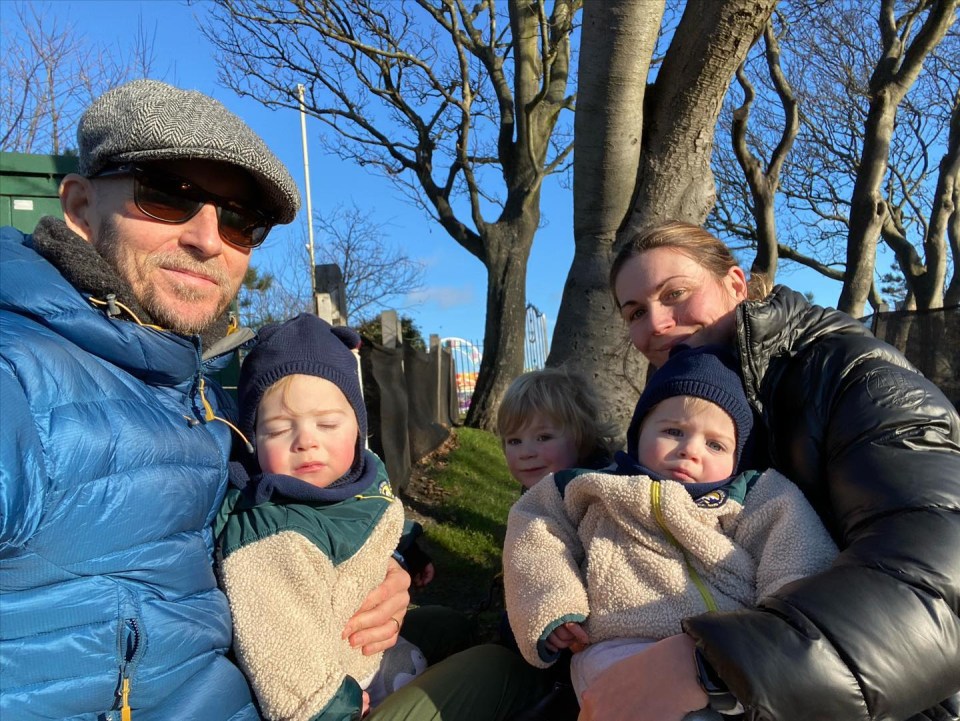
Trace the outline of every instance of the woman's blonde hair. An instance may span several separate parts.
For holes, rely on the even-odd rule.
[[[667,221],[637,232],[627,241],[614,258],[609,275],[609,285],[619,308],[614,288],[617,277],[623,266],[629,259],[656,248],[671,248],[683,253],[693,260],[719,280],[725,277],[729,270],[737,264],[729,248],[721,241],[700,226],[680,221]],[[747,286],[748,300],[761,300],[769,294],[772,284],[763,273],[751,273]]]
[[[597,452],[609,455],[617,448],[616,439],[618,432],[616,425],[602,414],[591,385],[583,375],[563,368],[546,368],[521,374],[509,386],[501,402],[497,416],[497,429],[502,441],[519,431],[537,414],[547,418],[572,436],[578,451],[578,462],[584,462]]]

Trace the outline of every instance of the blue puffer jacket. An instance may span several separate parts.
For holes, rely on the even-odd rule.
[[[258,719],[246,681],[225,655],[231,640],[230,612],[212,571],[212,523],[225,493],[230,431],[223,423],[206,421],[199,342],[125,320],[112,320],[89,304],[32,246],[32,238],[6,227],[0,234],[0,568],[0,717],[13,720],[60,719],[119,720],[125,698],[136,721]],[[223,404],[219,389],[208,386],[205,393],[214,410]]]

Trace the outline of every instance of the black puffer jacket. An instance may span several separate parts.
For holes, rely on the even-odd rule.
[[[772,465],[796,482],[819,512],[842,552],[830,570],[787,585],[753,610],[705,615],[687,620],[683,626],[747,710],[748,720],[805,721],[890,721],[908,719],[957,719],[960,685],[960,416],[941,392],[915,370],[896,349],[872,337],[860,323],[837,311],[810,305],[800,294],[779,286],[765,302],[740,304],[737,314],[737,338],[748,395],[767,427]]]

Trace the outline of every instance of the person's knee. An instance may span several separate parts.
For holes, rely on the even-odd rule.
[[[431,665],[476,644],[476,622],[461,612],[444,606],[433,605],[413,608],[408,611],[403,624],[402,635],[420,648]]]
[[[497,644],[486,644],[466,649],[429,668],[426,672],[387,698],[382,706],[371,715],[371,721],[390,721],[414,718],[424,721],[439,719],[457,719],[461,721],[493,721],[510,718],[541,698],[549,688],[550,676],[546,671],[529,666],[520,656]]]

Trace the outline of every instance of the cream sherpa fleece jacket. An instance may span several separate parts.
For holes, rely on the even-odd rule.
[[[344,627],[369,593],[382,582],[402,530],[404,515],[402,504],[394,497],[382,467],[377,458],[378,480],[354,497],[333,504],[266,503],[241,510],[238,505],[229,512],[218,545],[220,583],[229,600],[234,630],[234,648],[240,665],[254,689],[265,718],[274,721],[300,721],[354,718],[360,707],[360,682],[377,672],[383,654],[365,656],[340,637]],[[229,495],[224,505],[238,497]]]
[[[679,481],[656,481],[645,475],[624,476],[605,472],[562,472],[541,481],[518,500],[509,513],[504,552],[504,582],[508,617],[523,657],[534,666],[547,667],[557,658],[546,649],[543,642],[556,627],[567,621],[582,622],[591,642],[627,637],[657,640],[681,632],[680,620],[709,610],[693,579],[699,577],[720,611],[755,605],[757,599],[796,579],[826,569],[837,555],[837,548],[811,506],[794,484],[773,469],[764,473],[748,472],[696,501]]]

